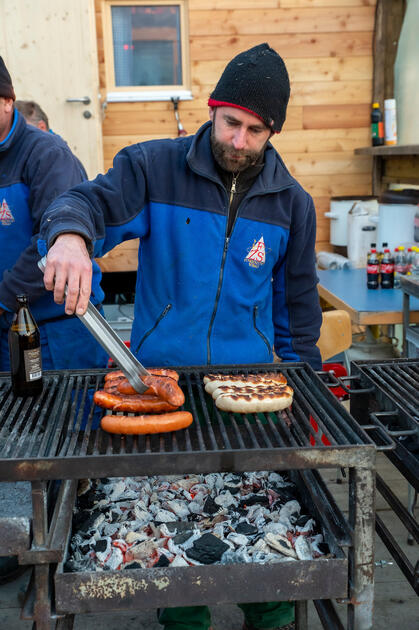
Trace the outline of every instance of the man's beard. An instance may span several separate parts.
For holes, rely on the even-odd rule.
[[[214,124],[211,131],[211,146],[214,157],[219,166],[226,171],[237,173],[245,170],[250,166],[258,162],[265,149],[266,143],[261,151],[236,150],[231,146],[216,139],[214,132]],[[232,159],[233,154],[237,159]]]

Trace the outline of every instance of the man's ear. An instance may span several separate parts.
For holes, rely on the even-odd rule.
[[[215,113],[215,108],[210,106],[209,107],[209,118],[213,123],[214,119]]]
[[[44,131],[48,131],[46,124],[43,120],[36,122],[36,127]]]

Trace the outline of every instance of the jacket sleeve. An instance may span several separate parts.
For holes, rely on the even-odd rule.
[[[315,369],[321,369],[321,361],[320,352],[316,345],[320,332],[322,316],[317,288],[318,279],[316,274],[315,259],[316,218],[314,206],[311,197],[307,194],[304,212],[296,212],[299,220],[292,223],[290,231],[287,254],[274,271],[273,284],[273,317],[275,333],[275,350],[279,357],[286,361],[306,361]]]
[[[115,158],[113,166],[105,175],[99,175],[92,181],[82,183],[56,199],[46,211],[42,219],[39,250],[46,251],[61,233],[78,233],[85,238],[90,254],[96,257],[102,256],[123,241],[143,236],[147,233],[148,227],[146,167],[145,169],[146,158],[141,145],[134,145],[119,152]]]
[[[4,309],[14,310],[16,305],[15,296],[19,293],[26,293],[31,304],[46,292],[43,282],[43,276],[37,265],[39,258],[36,235],[40,228],[40,224],[43,213],[50,203],[59,195],[70,187],[81,182],[86,176],[84,169],[79,161],[71,152],[64,142],[50,138],[47,133],[34,146],[22,174],[23,181],[28,187],[29,191],[28,204],[31,212],[33,237],[31,243],[20,255],[13,267],[5,271],[0,286],[0,303]]]

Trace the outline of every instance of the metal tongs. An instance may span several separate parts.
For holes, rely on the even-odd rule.
[[[148,388],[143,382],[139,375],[148,375],[150,374],[131,352],[89,299],[87,309],[84,315],[76,315],[80,320],[122,370],[130,383],[135,390],[140,393],[145,392]],[[38,262],[38,266],[44,273],[46,265],[46,255]],[[67,293],[67,286],[65,289],[65,296]]]

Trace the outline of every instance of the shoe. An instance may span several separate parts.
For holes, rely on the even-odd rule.
[[[292,622],[284,626],[282,626],[275,628],[265,628],[263,629],[259,628],[259,629],[252,625],[250,625],[245,622],[243,625],[242,630],[295,630],[295,624],[296,623]]]

